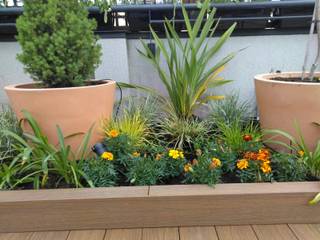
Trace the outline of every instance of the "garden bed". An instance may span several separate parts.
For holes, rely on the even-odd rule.
[[[320,223],[320,205],[309,206],[307,202],[315,196],[320,190],[319,182],[292,182],[290,183],[259,183],[237,184],[219,184],[214,188],[203,185],[183,185],[161,186],[123,187],[84,189],[27,190],[23,191],[0,191],[0,232],[47,231],[71,229],[89,229],[178,226],[209,225],[252,224],[306,223]]]

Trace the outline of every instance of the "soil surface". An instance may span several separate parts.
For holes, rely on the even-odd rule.
[[[270,78],[270,80],[280,81],[293,82],[311,82],[317,83],[315,82],[320,82],[320,78],[318,77],[316,77],[312,80],[314,81],[310,81],[310,79],[308,78],[306,78],[302,81],[303,80],[299,77],[300,78],[296,77],[295,78],[291,77],[293,78],[285,77],[273,77],[275,78]]]

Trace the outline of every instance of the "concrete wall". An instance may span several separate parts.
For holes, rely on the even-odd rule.
[[[222,50],[212,62],[213,63],[230,52],[246,48],[246,49],[238,53],[236,57],[229,64],[222,75],[227,79],[234,80],[234,82],[218,90],[218,92],[226,93],[234,90],[239,91],[241,96],[245,99],[250,100],[254,100],[254,88],[253,79],[254,75],[274,70],[291,71],[300,71],[302,66],[308,35],[274,35],[272,36],[258,36],[232,37]],[[111,78],[117,81],[136,83],[155,87],[163,92],[163,88],[156,73],[150,64],[137,53],[136,48],[141,47],[139,40],[116,39],[101,39],[100,42],[103,47],[103,53],[102,64],[96,71],[96,78]],[[17,42],[0,42],[0,88],[6,85],[16,83],[32,81],[23,71],[23,66],[17,61],[15,56],[21,50]],[[4,91],[0,90],[0,102],[3,103],[7,101]],[[209,44],[214,44],[215,38]]]

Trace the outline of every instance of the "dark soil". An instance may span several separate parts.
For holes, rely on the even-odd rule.
[[[275,78],[271,78],[271,80],[280,81],[293,82],[320,82],[320,78],[318,77],[316,77],[312,80],[314,81],[310,81],[310,79],[308,78],[306,78],[302,81],[303,80],[299,77],[298,79],[298,77],[294,78],[282,77],[273,77]]]

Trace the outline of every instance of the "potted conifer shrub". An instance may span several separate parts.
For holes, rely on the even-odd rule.
[[[85,6],[77,0],[62,1],[58,0],[43,0],[39,1],[25,1],[23,14],[17,21],[18,34],[17,39],[23,51],[16,57],[25,65],[25,70],[35,82],[28,84],[21,84],[6,86],[5,89],[12,107],[19,118],[23,117],[22,110],[26,110],[31,113],[38,122],[51,143],[56,144],[58,140],[56,134],[56,125],[59,125],[66,136],[71,134],[87,132],[93,126],[91,142],[97,142],[99,137],[99,121],[110,117],[114,102],[115,82],[110,80],[103,80],[95,81],[89,80],[94,76],[94,72],[100,62],[101,48],[93,31],[96,26],[96,21],[88,19],[88,12]],[[68,139],[68,143],[75,149],[80,142],[81,136],[76,136]]]
[[[299,72],[287,72],[262,74],[255,76],[255,87],[261,126],[265,129],[278,129],[287,132],[297,138],[299,138],[297,128],[301,129],[301,133],[304,137],[306,145],[311,149],[314,149],[319,139],[320,133],[319,122],[320,124],[320,109],[319,105],[320,93],[320,73],[316,72],[320,59],[320,48],[312,49],[310,44],[315,28],[317,28],[318,44],[320,40],[320,26],[319,22],[320,16],[320,9],[319,0],[316,0],[308,45],[303,70]],[[309,71],[307,71],[307,64],[311,58],[310,52],[316,52],[316,58],[311,60],[313,63]]]

